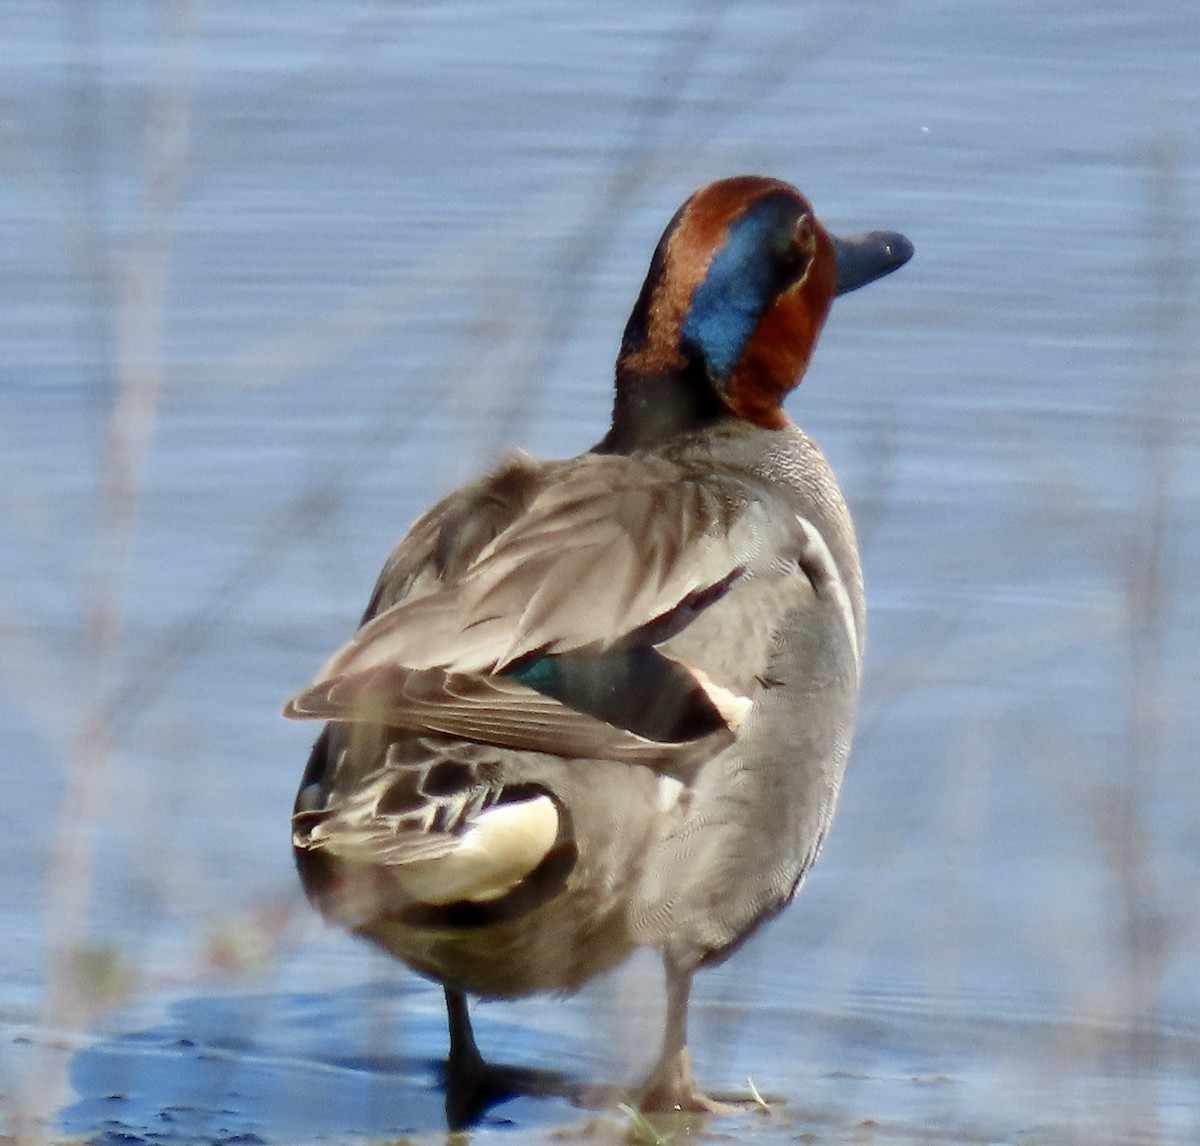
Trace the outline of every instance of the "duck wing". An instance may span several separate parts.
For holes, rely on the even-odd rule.
[[[458,565],[457,575],[443,573],[436,589],[406,594],[363,625],[318,673],[316,682],[387,663],[464,672],[501,672],[529,654],[556,654],[582,650],[601,652],[621,644],[685,605],[707,606],[712,591],[744,569],[760,550],[766,514],[735,482],[720,483],[690,474],[661,459],[588,456],[558,471],[490,540]],[[445,533],[459,522],[445,523],[437,547],[458,552],[458,537],[446,542]],[[403,560],[410,541],[404,540],[392,560],[397,571],[417,563]]]
[[[660,458],[588,455],[567,463],[498,472],[508,496],[498,497],[488,479],[461,492],[420,520],[389,560],[372,600],[381,608],[321,670],[313,685],[288,702],[285,715],[433,731],[515,749],[643,763],[674,775],[729,743],[736,723],[724,689],[657,648],[717,604],[740,579],[766,572],[778,547],[779,515],[771,522],[759,499],[735,479],[717,481]],[[471,510],[471,499],[487,508],[484,521]]]
[[[621,714],[612,715],[617,724],[533,688],[515,677],[447,672],[439,669],[415,670],[388,664],[316,684],[289,701],[284,715],[295,718],[384,725],[463,738],[508,749],[534,751],[570,758],[603,759],[647,766],[660,773],[688,780],[698,765],[732,741],[732,733],[695,679],[658,703],[658,710],[679,709],[681,700],[703,708],[702,720],[682,728],[677,724],[659,739],[621,726]]]

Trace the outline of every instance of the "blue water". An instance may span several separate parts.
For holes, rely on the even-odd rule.
[[[578,452],[604,431],[618,337],[660,230],[684,196],[711,177],[756,170],[799,183],[832,229],[898,228],[914,241],[917,257],[891,280],[838,302],[791,414],[826,446],[861,525],[870,601],[869,673],[857,747],[830,843],[796,907],[696,988],[694,1047],[699,1077],[719,1089],[755,1085],[788,1101],[771,1116],[713,1124],[711,1135],[786,1140],[1192,1143],[1200,1136],[1200,771],[1200,617],[1190,583],[1200,558],[1200,88],[1200,11],[1192,1],[981,3],[527,3],[74,5],[7,0],[0,50],[0,717],[9,812],[0,851],[0,1120],[42,1117],[53,1134],[174,1142],[438,1135],[441,1101],[434,1064],[445,1048],[438,992],[311,920],[290,870],[287,815],[312,730],[277,719],[278,705],[350,630],[388,547],[427,503],[516,444],[551,456]],[[480,1043],[501,1058],[595,1083],[633,1082],[652,1056],[661,1004],[658,970],[646,958],[565,1003],[541,999],[479,1011]],[[148,378],[147,436],[131,442],[128,517],[105,517],[99,489],[115,395]],[[91,950],[97,975],[81,1030],[46,1009],[46,940],[52,929]],[[620,1133],[620,1116],[546,1098],[500,1106],[482,1134]],[[86,844],[72,869],[73,900],[49,866],[63,836]],[[81,810],[63,802],[70,763],[95,783]],[[87,635],[98,609],[115,627],[106,654]],[[109,752],[86,717],[92,711],[111,729]]]

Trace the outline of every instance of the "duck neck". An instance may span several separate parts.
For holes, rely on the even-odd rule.
[[[712,425],[731,416],[696,367],[654,371],[635,370],[618,363],[611,429],[594,450],[600,453],[625,453],[658,447],[679,434]]]

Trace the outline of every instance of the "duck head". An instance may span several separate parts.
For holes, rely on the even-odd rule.
[[[908,240],[894,232],[872,232],[844,240],[831,235],[817,219],[808,200],[792,185],[766,177],[742,176],[714,182],[694,193],[675,214],[658,243],[644,284],[626,327],[617,364],[613,428],[599,448],[619,452],[657,444],[674,434],[733,415],[763,427],[778,428],[789,424],[781,402],[802,378],[833,299],[883,276],[906,263],[914,251]]]

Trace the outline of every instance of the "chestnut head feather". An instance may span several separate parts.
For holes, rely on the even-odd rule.
[[[898,233],[876,232],[842,241],[830,235],[818,221],[808,200],[789,183],[758,176],[740,176],[712,183],[689,197],[668,225],[653,256],[645,283],[628,321],[618,359],[613,428],[600,448],[616,451],[650,445],[676,433],[732,415],[771,429],[788,424],[781,402],[804,374],[833,298],[892,271],[911,258],[912,246]]]

